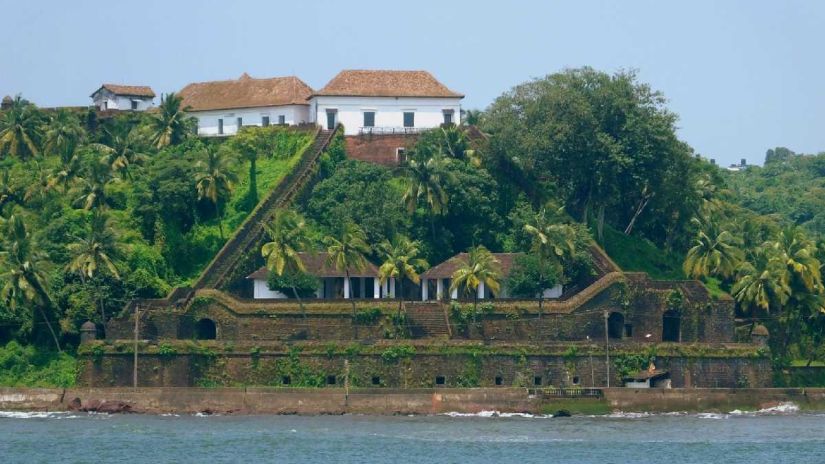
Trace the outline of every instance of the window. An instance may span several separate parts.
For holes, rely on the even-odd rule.
[[[336,376],[334,375],[328,375],[326,381],[327,384],[330,385],[335,385],[336,383]]]
[[[414,122],[414,117],[415,113],[413,112],[404,112],[403,115],[403,123],[405,128],[411,128],[415,127]]]
[[[535,386],[539,386],[542,385],[542,377],[540,376],[535,376],[534,379],[534,384]]]
[[[224,119],[220,118],[218,120],[218,134],[220,135],[224,134],[223,120]]]
[[[131,110],[137,110],[138,108],[138,101],[136,100],[131,100]]]
[[[331,130],[335,129],[336,121],[337,110],[326,110],[327,124],[327,130]]]
[[[632,324],[625,324],[625,337],[629,338],[633,336],[633,328]]]
[[[374,127],[375,125],[375,112],[371,111],[367,111],[363,113],[363,126],[366,127]]]
[[[445,377],[443,376],[437,376],[435,379],[435,384],[438,385],[445,385]]]
[[[503,377],[501,376],[496,376],[495,379],[495,384],[496,386],[500,386],[503,385]]]
[[[377,376],[373,376],[372,379],[372,385],[380,385],[380,377]]]
[[[281,125],[285,125],[286,123],[285,119],[285,115],[279,115],[278,118],[278,124]]]
[[[572,380],[573,385],[579,385],[580,382],[580,378],[578,376],[574,376]]]
[[[269,126],[270,124],[270,117],[268,116],[262,116],[262,126],[265,127]]]
[[[237,121],[236,126],[237,124],[237,129],[240,130],[240,129],[243,125],[243,118],[241,117],[237,117]]]
[[[282,379],[282,384],[284,385],[288,385],[291,383],[291,379],[290,376],[283,376]]]
[[[453,110],[444,110],[443,112],[444,124],[447,125],[453,124],[453,117],[454,113]]]
[[[404,147],[400,147],[396,149],[396,160],[398,164],[402,164],[406,162],[406,151]]]

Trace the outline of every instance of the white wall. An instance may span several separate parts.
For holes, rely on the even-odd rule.
[[[271,125],[277,125],[282,114],[285,118],[285,124],[292,125],[309,122],[308,105],[285,105],[284,106],[264,107],[237,109],[226,110],[192,111],[189,114],[198,120],[198,135],[207,136],[221,135],[218,131],[218,120],[223,119],[223,135],[232,135],[238,132],[237,118],[241,117],[244,126],[261,126],[263,116],[269,116]]]
[[[310,122],[314,122],[325,127],[327,123],[326,110],[337,110],[337,121],[345,127],[345,135],[357,135],[363,124],[363,112],[368,111],[375,111],[375,127],[398,128],[403,128],[403,113],[409,111],[415,112],[414,127],[425,129],[439,127],[444,121],[443,110],[453,110],[453,123],[460,124],[460,98],[422,98],[400,97],[352,97],[314,96],[310,101]]]
[[[277,291],[269,289],[268,284],[266,280],[254,279],[254,288],[253,297],[256,299],[284,299],[289,298],[284,293]]]
[[[133,100],[139,102],[136,111],[143,111],[154,106],[152,98],[146,97],[132,97],[115,95],[104,89],[95,94],[93,98],[94,105],[101,110],[131,110],[131,103]]]

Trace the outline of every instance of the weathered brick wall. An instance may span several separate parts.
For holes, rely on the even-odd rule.
[[[259,385],[286,386],[284,378],[289,377],[289,386],[342,386],[348,363],[350,385],[354,387],[372,387],[374,377],[380,387],[407,388],[435,387],[437,377],[444,377],[444,387],[482,387],[497,386],[497,376],[501,386],[571,386],[575,384],[585,387],[606,385],[605,356],[511,355],[424,354],[388,361],[379,355],[354,355],[350,356],[289,353],[215,353],[211,356],[193,355],[142,355],[139,360],[139,386],[218,386]],[[769,387],[771,382],[771,367],[768,358],[716,357],[658,357],[657,368],[671,371],[672,387]],[[125,353],[104,355],[97,358],[87,357],[78,381],[82,386],[128,386],[132,384],[133,356]],[[622,385],[615,367],[611,365],[611,386]],[[328,385],[330,375],[336,383]]]
[[[415,143],[417,136],[413,135],[361,135],[357,136],[349,136],[345,138],[346,144],[346,150],[348,158],[364,161],[387,166],[394,166],[398,165],[399,161],[396,155],[398,148],[402,148],[411,149]]]

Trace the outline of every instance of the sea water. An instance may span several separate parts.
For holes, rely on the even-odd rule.
[[[825,463],[825,414],[802,413],[792,403],[765,410],[691,414],[683,413],[653,414],[626,412],[604,416],[555,418],[525,414],[500,414],[492,410],[475,415],[447,414],[432,416],[278,416],[120,415],[0,411],[0,463],[105,462],[145,463],[180,462],[216,463],[257,462],[299,463],[566,463],[751,463]]]

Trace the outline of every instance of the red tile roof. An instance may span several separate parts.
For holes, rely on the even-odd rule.
[[[146,97],[153,98],[156,96],[150,86],[136,86],[113,84],[104,84],[91,95],[93,96],[102,89],[106,89],[117,95],[128,96]]]
[[[437,80],[428,71],[361,70],[344,70],[337,75],[323,88],[313,94],[320,96],[362,96],[385,97],[420,97],[463,98],[463,95],[452,91]]]
[[[303,252],[299,254],[304,264],[307,274],[322,278],[327,277],[345,277],[345,273],[336,269],[334,266],[330,266],[327,262],[328,253],[324,252],[312,253],[305,253]],[[367,266],[361,271],[350,269],[350,277],[377,277],[378,273],[377,267],[368,261]],[[247,279],[262,280],[268,280],[269,271],[266,267],[262,267],[246,277]]]
[[[468,260],[468,253],[460,253],[433,267],[421,274],[421,278],[433,279],[438,278],[451,278],[453,274],[462,264]],[[511,271],[516,257],[521,253],[492,253],[494,257],[498,260],[501,273],[501,277],[507,277]]]
[[[196,83],[188,84],[177,94],[182,98],[184,107],[188,106],[191,111],[198,111],[226,109],[264,107],[290,105],[307,105],[307,100],[314,90],[296,76],[256,79],[244,73],[239,79]]]

